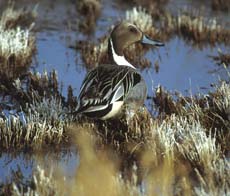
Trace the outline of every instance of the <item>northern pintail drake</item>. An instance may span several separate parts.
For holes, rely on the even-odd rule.
[[[139,42],[156,46],[163,46],[164,44],[158,41],[149,38],[138,28],[133,24],[126,22],[122,22],[115,26],[108,40],[108,53],[111,64],[100,65],[88,72],[82,84],[78,100],[78,105],[74,113],[75,114],[81,113],[89,117],[105,120],[117,116],[122,110],[122,108],[127,108],[134,109],[143,105],[147,95],[147,88],[144,79],[134,66],[127,61],[124,55],[124,49],[135,42]]]

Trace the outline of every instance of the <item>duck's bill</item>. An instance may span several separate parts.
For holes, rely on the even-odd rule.
[[[158,47],[163,46],[164,46],[164,43],[161,42],[156,40],[150,39],[148,36],[144,35],[143,36],[141,42],[141,43],[146,44],[154,45],[155,46],[160,46]]]

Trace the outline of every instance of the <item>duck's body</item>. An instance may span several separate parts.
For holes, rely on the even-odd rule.
[[[143,78],[140,73],[136,70],[134,66],[129,63],[125,58],[123,54],[123,50],[129,45],[135,42],[140,41],[144,41],[144,43],[159,45],[162,43],[150,40],[144,36],[142,32],[135,26],[129,23],[125,22],[126,23],[121,23],[115,27],[111,34],[108,45],[108,53],[110,58],[113,63],[105,65],[100,65],[94,69],[89,72],[84,80],[80,90],[78,101],[78,106],[75,113],[82,113],[89,117],[97,118],[105,120],[113,117],[119,114],[126,105],[130,109],[135,110],[139,107],[142,106],[146,98],[147,90],[145,82]]]
[[[83,83],[81,88],[79,97],[80,103],[78,111],[81,112],[90,117],[95,117],[103,119],[107,119],[112,117],[119,113],[122,107],[126,103],[133,102],[140,103],[137,105],[142,105],[146,97],[146,86],[144,81],[142,77],[136,70],[132,68],[127,66],[107,65],[101,65],[89,72]],[[136,88],[139,86],[142,85],[142,88]],[[136,95],[137,90],[139,92]]]

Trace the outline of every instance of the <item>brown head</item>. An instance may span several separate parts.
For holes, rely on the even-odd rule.
[[[116,57],[124,58],[123,52],[125,48],[126,48],[130,45],[136,42],[140,42],[145,44],[149,44],[157,46],[163,46],[164,44],[158,41],[150,39],[150,38],[145,35],[144,34],[140,29],[133,24],[128,22],[122,22],[117,25],[117,27],[116,25],[112,31],[109,39],[108,50],[110,58],[114,60],[113,61],[119,65],[123,62],[119,63],[116,59]]]

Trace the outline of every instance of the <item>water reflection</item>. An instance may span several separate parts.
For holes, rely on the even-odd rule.
[[[80,89],[81,81],[83,81],[86,71],[82,66],[76,66],[76,62],[80,65],[83,64],[79,58],[79,54],[76,54],[76,52],[67,46],[71,43],[65,39],[67,35],[63,32],[54,32],[48,36],[46,32],[42,32],[37,34],[37,48],[38,52],[36,57],[36,61],[32,70],[42,72],[45,70],[49,73],[53,70],[57,71],[59,83],[61,86],[63,96],[67,97],[67,90],[69,85],[73,85],[72,86],[76,95],[79,89]],[[74,36],[73,32],[73,34],[68,36]],[[63,39],[59,38],[63,36]],[[72,40],[74,39],[69,39]]]
[[[21,153],[18,155],[14,155],[6,153],[2,153],[0,159],[0,183],[5,183],[8,181],[10,181],[13,176],[13,173],[15,173],[20,169],[26,179],[30,178],[34,167],[34,160],[29,157],[30,156],[25,156],[25,154]]]
[[[34,170],[39,164],[43,168],[47,170],[52,169],[56,169],[60,170],[67,179],[73,177],[77,168],[79,164],[79,158],[75,148],[68,149],[63,149],[57,152],[53,152],[49,151],[50,152],[34,153],[25,153],[21,152],[16,154],[6,153],[1,154],[0,159],[0,183],[6,183],[11,181],[15,176],[13,175],[21,174],[23,175],[21,180],[24,182],[31,179]]]

